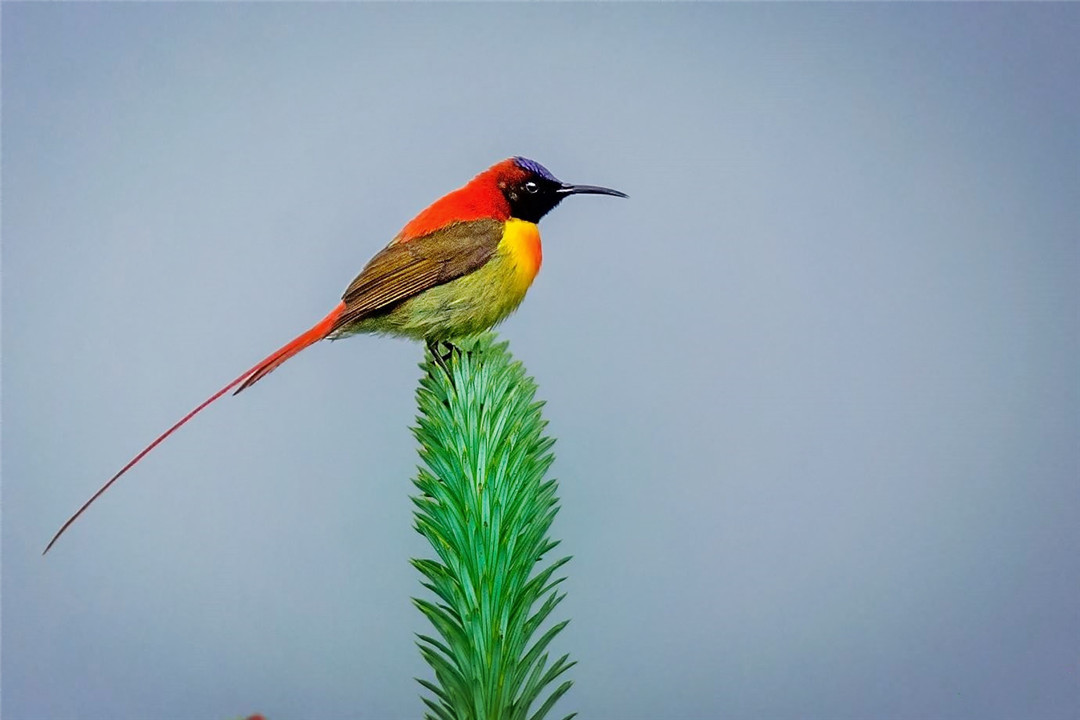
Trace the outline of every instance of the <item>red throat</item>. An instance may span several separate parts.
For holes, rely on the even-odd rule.
[[[510,207],[502,191],[502,186],[524,175],[524,171],[516,165],[511,158],[500,162],[479,174],[464,186],[445,195],[420,213],[404,227],[394,240],[395,243],[405,242],[431,233],[454,222],[465,222],[488,218],[504,221],[510,218]]]

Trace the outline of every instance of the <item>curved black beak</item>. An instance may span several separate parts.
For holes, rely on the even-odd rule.
[[[625,193],[612,189],[598,186],[586,185],[573,185],[563,183],[555,192],[562,195],[581,194],[594,194],[607,195],[625,198],[629,198]]]

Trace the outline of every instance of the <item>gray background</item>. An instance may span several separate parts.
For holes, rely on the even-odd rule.
[[[323,315],[370,256],[425,204],[506,155],[533,156],[566,181],[613,185],[632,199],[572,198],[544,221],[545,266],[522,309],[501,328],[540,385],[556,446],[563,507],[554,531],[574,557],[561,616],[574,619],[555,647],[580,660],[561,710],[592,718],[1077,718],[1080,663],[1080,342],[1080,8],[1068,5],[941,6],[73,5],[3,5],[3,718],[224,718],[258,710],[272,718],[414,718],[422,712],[414,676],[430,677],[412,641],[427,625],[407,599],[421,590],[407,558],[427,554],[410,516],[417,344],[369,337],[315,346],[249,393],[216,405],[122,480],[43,560],[39,552],[62,520],[133,453],[209,393]]]

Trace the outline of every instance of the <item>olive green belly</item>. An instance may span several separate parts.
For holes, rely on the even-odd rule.
[[[383,333],[420,339],[443,340],[484,331],[495,325],[514,311],[524,298],[529,285],[523,279],[512,258],[501,247],[485,265],[469,274],[444,284],[429,289],[379,314],[367,317],[339,331],[337,337],[359,333]]]

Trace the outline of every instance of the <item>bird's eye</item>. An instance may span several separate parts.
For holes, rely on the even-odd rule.
[[[537,193],[539,189],[538,185],[533,181],[527,181],[524,186],[524,188],[528,193],[533,194]]]

